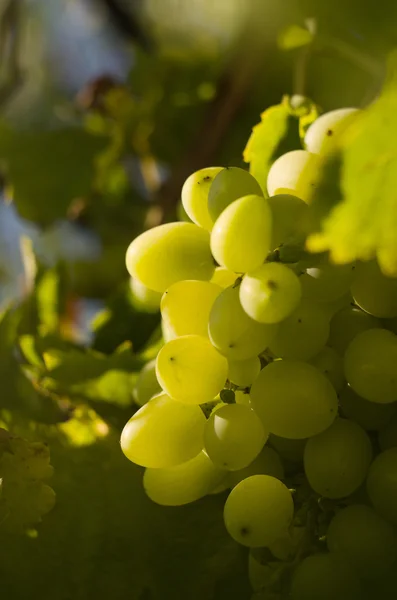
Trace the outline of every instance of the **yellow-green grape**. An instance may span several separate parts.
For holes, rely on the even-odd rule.
[[[253,407],[269,432],[285,438],[302,439],[315,435],[323,431],[331,425],[337,414],[338,403],[335,390],[327,378],[313,366],[299,361],[291,360],[273,361],[261,371],[251,388],[250,395]]]
[[[330,552],[338,555],[341,559],[350,564],[363,579],[371,579],[381,577],[387,572],[397,558],[397,538],[394,527],[375,512],[371,507],[360,504],[353,504],[339,511],[331,521],[327,533],[327,545]]]
[[[243,308],[248,315],[253,319],[262,323],[277,323],[281,321],[291,314],[298,307],[301,297],[302,291],[300,281],[296,274],[289,268],[282,263],[270,262],[263,265],[256,271],[246,274],[240,286],[240,301]]]
[[[349,291],[340,298],[332,302],[321,302],[321,308],[325,311],[327,315],[330,321],[334,315],[343,309],[347,308],[352,307],[353,303],[353,299]]]
[[[363,263],[357,265],[355,277],[351,287],[351,292],[355,302],[361,308],[368,313],[379,318],[392,318],[397,316],[397,278],[385,276],[381,271],[376,261],[372,261]]]
[[[294,463],[299,463],[303,462],[303,458],[304,450],[306,443],[306,438],[298,439],[286,438],[271,434],[268,442],[277,452],[284,460]]]
[[[302,300],[298,307],[283,321],[279,325],[274,339],[270,342],[269,347],[275,356],[282,358],[291,358],[303,360],[309,360],[318,354],[325,345],[329,335],[329,320],[325,311],[319,306],[306,300]]]
[[[304,456],[304,463],[305,473],[310,484],[314,491],[327,498],[336,499],[348,496],[358,489],[365,480],[372,457],[372,445],[367,433],[356,423],[346,419],[338,418],[328,429],[320,434],[309,439],[305,447]]]
[[[271,212],[267,201],[263,196],[255,195],[249,195],[236,200],[225,209],[216,221],[211,233],[211,251],[216,261],[222,266],[237,273],[241,273],[257,269],[264,261],[270,249],[271,223]]]
[[[328,346],[324,346],[317,355],[310,360],[310,363],[323,373],[329,380],[337,392],[340,392],[344,386],[345,382],[343,364],[343,359],[334,349]]]
[[[187,214],[194,223],[210,231],[213,225],[213,220],[208,211],[208,196],[210,188],[215,178],[223,169],[222,167],[209,167],[197,171],[188,177],[182,188],[181,196],[183,206]]]
[[[306,269],[306,272],[302,275],[300,279],[302,287],[303,297],[316,302],[332,302],[337,300],[344,296],[349,290],[352,283],[355,272],[355,264],[349,264],[347,265],[319,265],[321,266]]]
[[[150,468],[145,470],[143,481],[144,488],[146,493],[150,499],[158,504],[166,506],[179,506],[191,503],[209,494],[218,487],[227,476],[227,472],[214,465],[206,453],[202,451],[196,456],[190,460],[184,463],[174,467],[155,469]]]
[[[244,468],[252,462],[262,449],[268,437],[259,418],[251,408],[237,403],[223,406],[212,413],[205,426],[204,433],[204,447],[208,455],[215,464],[228,470],[233,471]]]
[[[183,403],[190,404],[201,404],[211,401],[223,388],[227,378],[228,370],[228,362],[212,345],[206,338],[196,335],[187,335],[169,341],[161,349],[157,357],[156,368],[156,375],[161,386],[170,397]]]
[[[274,477],[267,475],[255,475],[245,479],[233,488],[226,501],[224,509],[224,517],[226,528],[232,538],[243,545],[250,547],[258,547],[267,546],[286,534],[292,520],[294,509],[291,493],[281,481]]]
[[[262,190],[256,179],[247,171],[237,167],[229,167],[222,170],[215,178],[210,188],[208,196],[208,211],[214,223],[221,213],[234,201],[244,196],[253,194],[263,196]]]
[[[293,527],[285,536],[276,540],[269,548],[276,559],[285,561],[294,557],[297,551],[299,546],[301,546],[305,536],[305,527]]]
[[[296,196],[288,194],[278,194],[269,198],[268,200],[272,215],[272,228],[271,249],[279,248],[278,247],[295,236],[301,234],[301,223],[308,208],[306,203]]]
[[[230,472],[228,479],[230,487],[234,487],[239,483],[250,476],[263,474],[271,476],[281,480],[284,479],[284,469],[280,457],[275,450],[265,445],[258,455],[249,465],[242,469]]]
[[[129,274],[152,290],[162,293],[171,285],[177,281],[185,279],[191,279],[208,280],[212,277],[215,267],[210,249],[210,240],[209,233],[205,230],[192,223],[183,223],[179,222],[161,225],[143,233],[133,240],[127,249],[126,258],[126,264]]]
[[[335,313],[330,322],[330,332],[328,344],[343,356],[351,341],[360,333],[367,330],[380,327],[380,322],[374,317],[356,307],[349,306]]]
[[[155,395],[161,391],[161,387],[157,380],[156,371],[156,360],[154,359],[146,364],[141,370],[137,379],[133,392],[135,402],[140,406],[144,405]]]
[[[144,467],[159,468],[178,465],[196,456],[203,446],[203,435],[206,422],[204,414],[199,406],[182,404],[171,399],[165,393],[153,398],[135,413],[127,423],[122,431],[120,443],[123,452],[129,460]]]
[[[223,288],[226,288],[233,285],[237,281],[238,275],[231,271],[230,271],[224,267],[216,267],[213,275],[211,279],[211,282]]]
[[[147,287],[137,279],[131,277],[130,282],[130,287],[132,294],[133,302],[136,307],[146,312],[158,312],[160,308],[161,293],[150,289]]]
[[[271,324],[262,324],[255,321],[248,316],[241,306],[238,287],[230,287],[222,291],[213,304],[209,320],[209,336],[212,343],[219,351],[233,361],[247,359],[258,355],[269,346],[277,331],[277,325]]]
[[[362,600],[363,596],[363,592],[360,581],[357,574],[348,564],[332,554],[324,553],[309,555],[298,565],[293,574],[290,591],[290,600]]]
[[[173,339],[174,339],[172,328],[170,326],[166,321],[162,320],[161,321],[161,329],[162,335],[164,342],[167,342]]]
[[[369,401],[383,403],[389,403],[397,400],[397,382],[396,375],[397,353],[397,336],[385,329],[371,329],[357,335],[345,351],[344,362],[346,379],[356,393]]]
[[[175,283],[166,290],[161,300],[161,314],[164,322],[166,322],[167,336],[167,340],[177,337],[190,334],[195,334],[208,337],[208,325],[209,315],[213,304],[216,298],[222,290],[222,288],[213,283],[207,281],[193,280],[184,280]]]
[[[393,447],[380,453],[375,459],[370,467],[367,479],[367,491],[372,504],[376,511],[386,519],[397,526],[397,448]]]
[[[316,177],[320,162],[318,156],[305,150],[296,150],[285,153],[274,162],[269,171],[267,181],[267,189],[270,197],[279,194],[288,194],[296,196],[305,202],[309,200],[312,191],[316,181]]]
[[[379,432],[378,440],[381,450],[385,450],[389,449],[393,447],[397,447],[397,422],[396,405],[380,405],[376,404],[375,406],[388,407],[393,407],[393,417],[386,423],[382,427]]]
[[[306,132],[304,140],[305,146],[308,151],[319,154],[325,153],[334,147],[335,136],[343,132],[355,119],[360,113],[359,109],[355,108],[341,108],[325,113],[318,117],[310,126]]]
[[[244,391],[239,390],[235,390],[235,401],[237,404],[241,404],[249,407],[252,408],[251,399],[250,400],[250,395]]]
[[[385,427],[391,418],[397,412],[397,407],[396,403],[382,404],[368,401],[355,393],[351,386],[346,385],[340,393],[339,396],[340,409],[343,415],[349,419],[356,422],[364,429],[368,431],[378,431]]]
[[[237,361],[229,361],[229,370],[228,379],[234,384],[242,388],[249,387],[259,374],[261,367],[260,359],[257,357],[252,357],[245,360]]]

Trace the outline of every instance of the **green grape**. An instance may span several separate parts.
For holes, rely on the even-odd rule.
[[[360,333],[367,330],[380,327],[380,322],[374,317],[364,312],[356,307],[350,306],[342,309],[334,314],[330,322],[330,332],[328,344],[343,356],[351,341]]]
[[[262,324],[255,321],[248,316],[241,306],[238,287],[230,287],[222,291],[213,304],[209,319],[209,336],[213,345],[223,354],[233,361],[251,358],[259,354],[268,347],[277,330],[277,324]]]
[[[389,403],[397,400],[397,381],[395,376],[397,356],[397,336],[387,330],[378,328],[365,331],[356,336],[345,351],[344,362],[346,379],[356,393],[372,402]]]
[[[148,362],[141,370],[137,379],[133,392],[134,400],[140,406],[145,405],[153,396],[158,394],[161,390],[161,386],[158,382],[156,374],[156,359]]]
[[[281,194],[288,194],[296,196],[305,202],[308,202],[312,190],[315,183],[316,172],[318,171],[320,162],[318,156],[304,150],[295,150],[286,153],[277,159],[270,168],[267,179],[267,188],[269,196]]]
[[[209,494],[218,487],[227,476],[227,472],[214,465],[206,453],[202,451],[196,456],[190,460],[184,463],[174,467],[155,469],[150,468],[145,470],[143,481],[144,488],[146,493],[150,499],[158,504],[166,506],[181,506],[195,501]]]
[[[344,376],[343,361],[342,357],[332,348],[325,345],[316,356],[310,360],[310,363],[323,373],[329,380],[337,392],[340,392],[344,386],[345,380]]]
[[[314,554],[305,558],[297,567],[293,573],[290,592],[290,596],[291,600],[362,600],[363,596],[360,581],[354,570],[349,565],[332,554],[320,553],[322,554]]]
[[[271,213],[267,201],[263,196],[249,195],[236,200],[225,209],[216,221],[211,233],[211,251],[216,261],[222,266],[237,273],[242,273],[259,268],[264,261],[270,249],[271,223]]]
[[[240,288],[240,301],[243,308],[248,315],[253,319],[262,323],[277,323],[281,321],[291,314],[298,307],[301,297],[302,290],[299,279],[293,271],[282,263],[270,262],[263,265],[257,270],[244,276]]]
[[[237,361],[229,361],[229,370],[228,379],[234,384],[243,388],[249,387],[259,374],[261,367],[260,359],[257,357],[252,357],[245,360]]]
[[[269,437],[269,443],[277,452],[284,460],[294,463],[298,463],[303,462],[303,458],[304,450],[306,443],[306,438],[298,439],[286,438],[271,434]]]
[[[361,308],[368,313],[379,318],[390,318],[397,317],[397,278],[385,276],[381,271],[376,261],[371,261],[364,263],[358,264],[355,277],[351,287],[351,292],[355,302]]]
[[[372,504],[377,512],[386,519],[397,526],[397,448],[393,447],[380,453],[375,459],[370,467],[367,479],[367,491]]]
[[[214,222],[209,213],[208,208],[208,196],[210,188],[215,178],[223,169],[222,167],[211,167],[199,170],[188,177],[182,188],[181,196],[183,206],[187,214],[193,222],[207,230],[211,230]]]
[[[265,445],[258,455],[250,464],[243,468],[235,471],[231,471],[229,475],[228,480],[230,487],[234,487],[243,480],[254,475],[269,475],[281,480],[284,479],[284,469],[280,458],[276,451]]]
[[[302,439],[318,434],[330,426],[336,417],[338,404],[336,393],[333,387],[327,378],[313,366],[299,361],[291,360],[273,361],[262,370],[252,386],[250,394],[253,407],[262,421],[266,430],[281,437],[296,439]]]
[[[147,312],[155,313],[159,311],[162,294],[159,292],[151,290],[138,280],[134,278],[130,278],[130,287],[134,306],[140,310]]]
[[[252,404],[251,402],[250,395],[244,391],[239,390],[235,390],[235,401],[237,404],[241,404],[249,407],[252,408]]]
[[[372,457],[372,448],[370,439],[364,430],[357,423],[338,417],[328,429],[308,440],[304,452],[304,465],[306,477],[314,491],[327,498],[336,499],[345,497],[353,493],[365,480]]]
[[[349,291],[347,294],[336,300],[332,302],[322,302],[321,307],[327,315],[329,320],[331,320],[335,314],[342,310],[353,306],[353,299]]]
[[[164,224],[144,232],[132,241],[127,250],[126,257],[127,269],[130,275],[152,290],[159,292],[163,292],[171,285],[177,281],[187,279],[210,280],[214,271],[214,264],[210,249],[210,238],[208,232],[193,223],[179,223]]]
[[[297,197],[289,194],[278,194],[269,198],[268,200],[272,215],[272,234],[271,249],[273,250],[292,238],[301,233],[301,222],[308,209],[307,205],[304,201]]]
[[[353,504],[339,511],[331,521],[327,533],[327,545],[330,552],[336,554],[343,560],[350,564],[363,579],[370,579],[383,576],[397,559],[397,537],[393,526],[376,513],[373,509],[368,506],[360,504]]]
[[[228,362],[212,345],[206,338],[196,335],[187,335],[168,341],[161,349],[157,357],[156,368],[156,375],[161,386],[170,397],[183,403],[192,404],[202,404],[211,401],[223,388],[227,378],[228,370]]]
[[[334,146],[335,136],[343,132],[345,128],[351,124],[360,113],[359,109],[355,108],[341,108],[325,113],[318,117],[310,126],[306,132],[304,141],[306,149],[312,153],[323,154],[331,150]]]
[[[381,450],[386,450],[397,446],[397,423],[396,404],[389,404],[387,405],[374,405],[384,408],[393,408],[393,416],[387,422],[383,423],[383,425],[379,432],[378,440]]]
[[[263,196],[262,190],[259,184],[253,176],[247,171],[237,167],[229,167],[222,170],[215,178],[210,188],[208,196],[208,211],[214,223],[223,211],[234,201],[244,196],[251,195]]]
[[[222,288],[213,283],[207,281],[191,280],[184,280],[175,283],[168,288],[163,295],[161,302],[161,311],[162,319],[166,322],[167,336],[168,340],[177,337],[190,334],[195,334],[208,337],[208,325],[209,315],[213,304],[216,298],[222,290]]]
[[[371,402],[357,395],[349,385],[346,385],[339,395],[340,409],[344,416],[357,423],[364,429],[368,431],[379,431],[387,424],[392,416],[397,411],[397,406],[395,403],[383,404]]]
[[[152,399],[135,413],[123,428],[120,441],[122,450],[129,460],[144,467],[159,468],[177,465],[187,461],[197,455],[203,447],[203,435],[206,422],[204,414],[199,406],[182,404],[171,399],[164,393]]]
[[[224,517],[226,528],[232,538],[243,545],[250,547],[256,547],[267,546],[286,533],[291,523],[294,510],[293,500],[290,492],[286,486],[276,478],[268,475],[255,475],[245,479],[233,488],[226,501],[224,509]]]
[[[263,448],[268,436],[264,429],[260,420],[252,409],[237,403],[223,406],[212,413],[205,426],[204,433],[204,447],[212,462],[220,467],[233,471],[244,468],[252,462]]]
[[[337,265],[332,265],[328,264],[306,269],[306,271],[300,278],[302,289],[303,297],[315,302],[333,302],[338,300],[348,293],[354,277],[355,269],[355,264]]]
[[[233,285],[238,277],[234,272],[230,271],[224,267],[216,267],[214,273],[213,277],[211,278],[211,282],[223,288],[229,287]]]
[[[270,342],[269,347],[273,354],[280,358],[290,358],[304,360],[309,360],[318,354],[325,345],[329,335],[329,321],[325,312],[317,305],[306,300],[302,300],[298,307],[283,321],[279,325],[274,339]]]

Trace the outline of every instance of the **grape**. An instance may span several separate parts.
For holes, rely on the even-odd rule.
[[[146,312],[151,312],[155,313],[159,311],[160,307],[161,293],[150,289],[147,287],[137,279],[133,278],[130,278],[130,288],[132,293],[133,303],[135,307]]]
[[[329,321],[325,312],[317,305],[306,300],[302,300],[293,313],[280,323],[274,339],[270,342],[269,347],[275,356],[282,358],[291,358],[303,360],[308,360],[317,355],[326,343],[329,335]]]
[[[133,391],[134,399],[139,406],[142,406],[148,402],[152,396],[156,395],[161,391],[161,387],[157,380],[156,371],[156,359],[150,361],[141,369]]]
[[[262,323],[276,323],[281,321],[291,314],[297,307],[301,298],[301,285],[299,280],[295,273],[289,268],[283,264],[274,262],[270,262],[263,265],[257,270],[244,276],[240,287],[240,301],[243,308],[248,315],[253,319]]]
[[[272,215],[272,234],[271,249],[277,248],[282,244],[289,240],[294,236],[301,233],[301,222],[308,209],[307,205],[304,201],[297,197],[289,194],[278,194],[269,198],[268,201]]]
[[[211,230],[214,222],[208,211],[208,196],[210,188],[216,176],[223,170],[222,167],[212,167],[199,170],[188,177],[182,188],[181,196],[183,206],[187,214],[193,222],[207,230]]]
[[[157,357],[156,372],[159,383],[170,397],[183,403],[192,404],[201,404],[211,401],[220,391],[223,387],[227,378],[228,370],[227,360],[215,349],[206,338],[196,335],[187,335],[169,341],[161,349]]]
[[[143,233],[133,240],[127,249],[126,260],[127,269],[130,275],[152,290],[159,292],[163,292],[171,285],[177,281],[187,279],[209,280],[212,276],[214,271],[214,264],[210,249],[210,240],[209,233],[192,223],[169,223],[154,228]]]
[[[234,272],[230,271],[224,267],[216,267],[211,282],[223,288],[226,288],[230,286],[234,285],[238,276]]]
[[[273,571],[270,565],[266,564],[259,563],[250,551],[248,562],[248,573],[249,581],[251,586],[254,591],[258,590],[259,591],[267,586],[268,582],[272,576]],[[259,597],[255,594],[252,598],[252,600],[261,600],[259,595]]]
[[[168,340],[176,337],[191,334],[195,334],[208,337],[208,325],[209,315],[213,304],[216,298],[222,290],[222,288],[213,283],[207,281],[191,280],[184,280],[175,283],[166,290],[161,301],[161,313],[163,321],[166,322]]]
[[[266,430],[281,437],[297,439],[313,436],[323,431],[332,424],[337,414],[337,397],[334,389],[326,377],[319,371],[311,365],[299,361],[289,360],[284,360],[271,363],[262,370],[252,386],[250,394],[253,407],[262,421]]]
[[[307,203],[314,185],[314,176],[319,167],[319,160],[317,156],[305,150],[294,150],[283,155],[274,162],[269,171],[267,179],[267,189],[270,197],[279,194],[289,194],[294,195]]]
[[[353,306],[353,300],[351,295],[349,291],[347,294],[336,300],[332,302],[322,302],[321,307],[325,312],[330,321],[334,315],[342,310]]]
[[[166,506],[179,506],[193,502],[205,496],[210,493],[218,487],[226,477],[227,472],[214,465],[205,452],[201,451],[197,456],[184,463],[174,467],[155,469],[150,468],[145,470],[143,481],[145,491],[149,498],[158,504]]]
[[[364,312],[357,307],[349,306],[335,313],[332,318],[330,324],[330,332],[328,344],[343,356],[350,342],[360,333],[369,329],[380,327],[380,322],[374,317]]]
[[[225,209],[215,222],[211,235],[211,250],[214,257],[219,264],[236,273],[242,273],[259,268],[264,261],[270,249],[271,223],[271,213],[267,201],[263,196],[249,195],[236,200]]]
[[[252,408],[251,399],[250,400],[250,395],[244,391],[236,390],[235,393],[235,401],[237,404],[241,404],[250,407],[248,408]]]
[[[367,491],[372,504],[377,512],[395,525],[397,525],[397,448],[393,447],[380,453],[373,462],[370,467],[367,480]]]
[[[382,429],[389,421],[391,417],[396,411],[397,407],[395,403],[383,404],[371,402],[357,395],[349,385],[346,385],[339,395],[340,407],[343,414],[347,418],[356,422],[364,429],[368,431],[376,431]]]
[[[364,482],[372,457],[372,448],[370,440],[365,431],[356,423],[339,417],[328,429],[308,440],[304,452],[304,467],[307,478],[314,491],[325,497],[334,499],[342,498],[351,494]]]
[[[263,196],[262,190],[259,184],[253,176],[247,171],[237,167],[230,167],[222,170],[215,178],[210,188],[208,198],[208,211],[214,223],[223,211],[234,201],[244,196],[251,195]]]
[[[355,264],[348,264],[344,265],[321,265],[317,267],[308,268],[304,274],[300,278],[302,289],[303,297],[316,302],[333,302],[343,297],[349,291],[355,272]]]
[[[284,478],[284,469],[280,458],[276,451],[265,445],[256,458],[248,465],[244,468],[230,472],[228,479],[230,487],[234,487],[239,483],[250,476],[263,474],[271,476],[281,480]]]
[[[130,461],[145,467],[159,468],[177,465],[187,461],[197,455],[203,447],[203,435],[206,422],[205,416],[199,406],[191,406],[177,402],[162,394],[152,399],[135,413],[127,423],[124,428],[121,435],[121,449]]]
[[[223,354],[231,360],[244,360],[256,356],[266,349],[277,331],[277,325],[271,324],[260,324],[249,317],[241,307],[238,287],[228,287],[216,298],[211,311],[209,321],[209,336],[213,345]]]
[[[351,287],[351,292],[355,301],[363,310],[372,315],[379,318],[391,318],[397,316],[397,278],[385,276],[381,271],[376,261],[357,264],[356,275]]]
[[[291,494],[286,486],[279,480],[268,475],[255,475],[245,479],[233,488],[226,501],[224,509],[224,517],[226,528],[233,539],[245,546],[254,547],[267,546],[286,533],[292,520],[294,508]]]
[[[373,509],[366,505],[356,504],[347,507],[339,511],[330,523],[327,533],[327,543],[329,551],[336,554],[343,560],[349,563],[363,579],[369,579],[383,576],[397,558],[397,537],[392,525],[379,516]]]
[[[344,385],[345,381],[344,377],[343,360],[339,354],[334,349],[327,346],[325,346],[315,357],[310,360],[310,363],[322,372],[329,380],[337,392],[340,392]]]
[[[300,439],[285,438],[272,434],[269,437],[269,443],[272,447],[276,449],[278,453],[283,459],[294,463],[298,463],[303,462],[303,458],[304,450],[306,443],[306,438]]]
[[[264,430],[260,420],[252,409],[240,404],[232,404],[223,406],[214,412],[206,423],[204,434],[204,447],[211,460],[218,466],[232,471],[244,468],[252,462],[262,449],[268,437]]]
[[[391,408],[393,411],[393,416],[388,422],[384,423],[382,428],[379,433],[378,439],[381,450],[385,450],[389,449],[393,447],[397,447],[397,421],[396,406],[395,404],[381,405],[376,404],[375,406],[378,406],[384,408]]]
[[[344,362],[346,379],[356,393],[372,402],[389,403],[397,400],[397,383],[396,372],[397,350],[397,336],[387,330],[378,328],[365,331],[356,336],[345,352]]]
[[[362,600],[362,591],[358,577],[352,568],[343,561],[331,554],[322,553],[312,555],[305,558],[298,566],[293,574],[290,593],[291,600]]]
[[[307,130],[304,141],[306,149],[313,153],[323,154],[330,150],[334,147],[334,140],[336,135],[344,131],[345,128],[352,123],[360,112],[358,108],[341,108],[323,114],[314,121]]]
[[[228,379],[234,384],[240,387],[249,387],[258,375],[261,369],[261,364],[258,357],[252,357],[245,360],[237,361],[229,361],[229,370]]]

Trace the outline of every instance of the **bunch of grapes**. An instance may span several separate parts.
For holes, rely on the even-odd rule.
[[[160,305],[164,343],[155,360],[143,367],[134,394],[140,407],[124,427],[120,445],[128,459],[144,467],[143,486],[152,501],[167,506],[184,505],[212,493],[225,493],[224,521],[227,531],[237,542],[249,548],[249,577],[257,600],[357,600],[374,590],[374,598],[381,597],[378,582],[385,582],[397,559],[397,279],[384,276],[375,260],[345,265],[330,264],[325,255],[309,255],[303,251],[297,260],[282,262],[290,249],[304,248],[303,226],[318,167],[336,132],[359,116],[359,110],[343,109],[320,116],[305,133],[305,149],[289,152],[277,159],[268,173],[266,197],[258,182],[244,169],[211,167],[189,176],[182,189],[182,204],[191,222],[168,223],[143,233],[130,244],[126,259],[128,271],[151,308]]]

